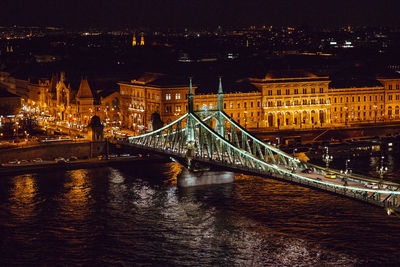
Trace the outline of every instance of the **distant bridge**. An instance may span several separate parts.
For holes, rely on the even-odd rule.
[[[380,181],[370,178],[357,175],[350,175],[304,162],[270,145],[264,143],[246,131],[223,111],[223,95],[221,79],[219,83],[217,110],[194,111],[193,106],[194,97],[191,78],[188,98],[188,112],[177,120],[157,130],[142,135],[131,137],[122,144],[177,157],[185,160],[190,170],[193,161],[201,162],[208,165],[213,165],[240,172],[245,172],[257,175],[284,180],[332,192],[380,206],[385,207],[389,210],[395,210],[400,211],[399,203],[400,185],[386,181]],[[328,171],[333,172],[342,179],[325,178],[325,175]],[[302,173],[306,169],[311,169],[312,173]]]

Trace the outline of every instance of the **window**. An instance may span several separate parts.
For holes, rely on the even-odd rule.
[[[172,107],[168,105],[167,107],[166,105],[166,113],[171,113],[172,109]]]
[[[334,101],[334,103],[337,103],[337,98],[335,96]]]
[[[290,89],[286,89],[286,95],[290,95]]]
[[[388,96],[388,97],[390,101],[393,100],[393,96],[391,95]]]
[[[247,102],[244,102],[244,108],[247,108]]]
[[[253,102],[250,102],[250,107],[253,108]]]
[[[298,89],[294,89],[294,94],[298,94]]]
[[[281,90],[279,88],[277,91],[277,95],[281,95]]]
[[[400,95],[396,95],[396,100],[400,100]]]
[[[171,94],[166,94],[166,98],[164,99],[168,100],[171,100]]]
[[[237,108],[240,108],[240,103],[238,103],[237,106]]]
[[[315,92],[315,88],[311,88],[311,93],[314,94]]]
[[[177,105],[175,110],[177,111],[175,112],[180,112],[181,110],[181,106],[179,105]]]
[[[176,101],[177,100],[180,100],[181,98],[181,94],[179,93],[178,92],[175,96]]]
[[[354,102],[354,95],[352,98],[352,102]]]
[[[322,93],[323,93],[324,89],[323,91],[323,88],[319,88],[319,92]]]
[[[364,96],[364,103],[366,100],[366,96]]]
[[[303,99],[303,105],[307,105],[307,100],[305,99]]]
[[[387,86],[389,87],[389,90],[392,90],[392,85]]]
[[[307,89],[305,88],[303,88],[303,94],[307,94]]]
[[[400,89],[400,85],[398,84],[396,84],[396,90],[399,90]]]
[[[277,102],[277,106],[282,106],[282,103],[279,99]]]
[[[225,110],[227,106],[225,102],[224,104],[224,108]]]
[[[260,103],[261,102],[257,101],[257,107],[260,107]]]
[[[230,107],[232,110],[233,106],[233,102],[230,102]]]
[[[272,90],[268,90],[267,94],[269,95],[267,96],[272,96]]]

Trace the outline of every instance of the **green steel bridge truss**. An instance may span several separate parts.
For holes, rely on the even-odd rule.
[[[271,145],[266,144],[249,133],[223,111],[223,98],[221,80],[218,95],[218,110],[193,111],[193,96],[191,82],[188,98],[188,113],[169,124],[155,131],[128,138],[129,145],[138,147],[186,159],[189,169],[193,160],[227,167],[234,170],[243,171],[290,181],[359,199],[376,205],[388,207],[399,210],[400,185],[392,183],[387,183],[377,189],[373,189],[363,186],[355,186],[343,185],[314,178],[310,178],[298,171],[292,170],[312,169],[314,173],[325,174],[328,169],[302,161],[286,153]],[[338,175],[365,185],[368,180],[356,175],[345,175],[336,171]]]

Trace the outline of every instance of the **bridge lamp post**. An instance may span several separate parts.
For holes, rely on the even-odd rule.
[[[347,159],[345,163],[345,174],[350,173],[350,171],[348,167],[349,163],[350,163],[350,159]]]
[[[295,157],[295,153],[297,150],[297,148],[294,148],[293,150],[292,165],[292,170],[295,171],[295,164],[296,158]]]
[[[329,147],[325,147],[325,151],[326,149],[324,156],[323,154],[322,159],[326,164],[326,169],[330,168],[329,167],[329,163],[333,160],[333,156],[329,155],[328,148]]]

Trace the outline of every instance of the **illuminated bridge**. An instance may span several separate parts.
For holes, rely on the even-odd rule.
[[[194,97],[192,87],[192,82],[190,79],[190,88],[188,96],[188,113],[171,123],[155,131],[130,138],[122,144],[150,151],[165,154],[184,161],[190,171],[195,161],[204,165],[217,166],[221,168],[238,172],[244,172],[266,177],[283,180],[336,193],[384,207],[389,211],[393,210],[400,211],[399,202],[400,188],[399,184],[374,179],[353,174],[349,175],[330,169],[329,172],[335,173],[338,178],[332,179],[325,176],[328,169],[305,162],[281,151],[275,147],[264,143],[250,134],[223,111],[223,94],[221,80],[219,81],[218,100],[217,110],[194,111],[193,106]],[[304,169],[310,169],[311,173],[303,173]]]

